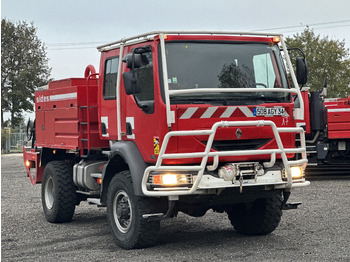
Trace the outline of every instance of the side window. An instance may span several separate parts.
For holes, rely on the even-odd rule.
[[[267,54],[262,54],[254,56],[253,59],[255,78],[257,84],[261,84],[260,86],[258,85],[257,87],[262,87],[273,88],[276,80],[276,76],[271,58],[271,56],[268,52]]]
[[[103,94],[104,99],[115,99],[116,97],[116,84],[118,72],[118,69],[119,57],[114,57],[106,60],[105,65],[104,81]]]
[[[152,53],[151,51],[149,52],[145,52],[141,54],[142,60],[142,66],[139,68],[135,69],[135,70],[137,74],[138,84],[141,89],[141,93],[137,94],[136,96],[139,101],[150,101],[154,100],[154,90],[153,69],[153,62]]]

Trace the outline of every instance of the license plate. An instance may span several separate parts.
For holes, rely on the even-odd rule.
[[[264,107],[257,107],[255,108],[254,109],[254,115],[257,116],[282,116],[286,115],[286,113],[285,108],[281,107],[268,108]]]

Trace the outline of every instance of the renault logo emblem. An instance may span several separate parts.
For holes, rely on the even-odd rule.
[[[240,139],[243,133],[242,132],[239,128],[235,131],[237,132],[235,133],[237,138]]]

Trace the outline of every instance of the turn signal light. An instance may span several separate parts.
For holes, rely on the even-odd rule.
[[[24,163],[27,168],[35,168],[35,161],[26,160],[25,163]]]

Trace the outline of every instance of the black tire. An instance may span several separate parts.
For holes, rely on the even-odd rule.
[[[155,208],[157,207],[157,199],[142,197],[138,197],[134,194],[130,172],[127,170],[116,174],[111,181],[108,189],[107,200],[107,218],[116,242],[119,246],[125,249],[129,249],[146,247],[154,245],[158,237],[160,226],[160,222],[158,221],[147,222],[142,216],[143,215],[155,212]]]
[[[274,231],[278,226],[281,219],[282,213],[282,197],[280,192],[275,195],[271,197],[262,199],[258,199],[251,203],[244,203],[235,205],[230,208],[226,211],[231,222],[231,223],[238,232],[245,235],[265,235],[270,233]]]
[[[72,167],[69,163],[62,161],[52,161],[47,164],[44,170],[41,193],[42,197],[42,204],[45,216],[48,221],[52,223],[59,223],[68,222],[72,219],[75,209],[76,202],[77,196],[75,186],[73,180]]]

